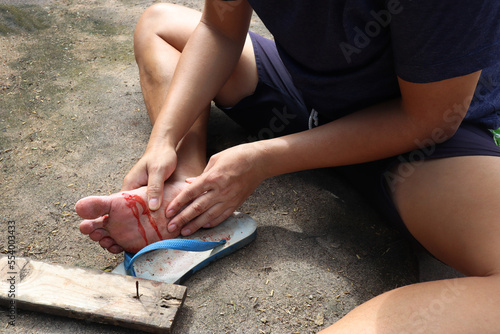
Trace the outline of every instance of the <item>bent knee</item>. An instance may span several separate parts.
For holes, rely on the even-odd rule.
[[[157,3],[147,8],[141,16],[138,22],[144,21],[148,23],[157,23],[169,18],[169,16],[175,15],[176,11],[183,7],[173,4],[169,3]]]
[[[134,47],[136,54],[136,58],[143,51],[147,52],[151,43],[159,37],[178,50],[181,51],[192,33],[199,22],[201,17],[201,13],[192,9],[178,5],[166,3],[160,3],[151,6],[142,14],[136,26],[134,34]]]
[[[158,3],[160,4],[155,4],[146,9],[139,19],[135,29],[134,38],[134,42],[141,41],[145,34],[158,34],[162,26],[169,22],[175,10],[176,5],[165,3]]]

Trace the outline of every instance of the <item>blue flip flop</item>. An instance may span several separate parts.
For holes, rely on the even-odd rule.
[[[113,273],[123,274],[170,283],[180,284],[199,270],[216,260],[236,251],[248,244],[255,239],[257,223],[248,215],[241,213],[234,214],[214,228],[202,229],[187,237],[164,240],[148,245],[136,254],[125,253],[124,261],[114,269]]]

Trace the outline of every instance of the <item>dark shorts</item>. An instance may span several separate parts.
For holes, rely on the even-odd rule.
[[[245,98],[232,108],[220,108],[231,118],[252,133],[250,140],[268,139],[309,129],[311,110],[307,109],[300,92],[296,89],[288,72],[281,60],[276,49],[274,42],[254,33],[250,33],[254,48],[259,78],[259,81],[254,94]],[[400,179],[391,173],[391,169],[401,163],[410,162],[406,166],[411,169],[418,165],[421,160],[473,155],[500,156],[500,148],[495,143],[491,132],[477,125],[468,123],[462,123],[455,135],[445,142],[438,144],[430,142],[422,143],[422,148],[417,150],[386,159],[362,164],[339,167],[332,169],[345,177],[368,198],[390,223],[405,233],[408,232],[392,201],[390,194],[390,188]]]

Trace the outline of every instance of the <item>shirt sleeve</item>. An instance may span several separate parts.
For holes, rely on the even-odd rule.
[[[389,0],[388,3],[399,3],[399,12],[393,15],[390,27],[396,68],[396,73],[404,80],[417,83],[424,83],[438,81],[469,74],[493,65],[500,61],[500,0],[454,0]]]

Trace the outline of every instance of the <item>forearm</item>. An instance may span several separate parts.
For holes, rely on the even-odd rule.
[[[219,221],[212,219],[220,215],[224,218],[244,201],[264,179],[282,174],[303,170],[357,163],[381,158],[409,150],[412,146],[412,136],[417,133],[408,123],[408,118],[401,113],[396,102],[361,111],[349,116],[311,130],[273,139],[249,143],[230,148],[212,156],[203,173],[170,204],[167,210],[167,217],[174,217],[183,207],[187,206],[169,223],[171,230],[186,225],[187,234],[206,224],[215,224]],[[187,224],[199,215],[205,217]],[[203,213],[212,207],[210,215]]]
[[[240,57],[248,28],[248,24],[243,28],[239,28],[240,32],[230,36],[202,20],[190,38],[183,52],[173,78],[168,94],[153,128],[150,141],[161,141],[176,146],[220,90],[230,76]]]
[[[451,111],[445,115],[443,120],[425,123],[403,111],[399,100],[383,104],[359,111],[335,121],[311,130],[282,137],[256,143],[267,177],[303,170],[354,164],[377,160],[407,152],[419,147],[448,139],[453,133],[462,116]]]
[[[423,145],[442,142],[455,133],[468,109],[481,72],[475,73],[438,82],[423,84],[412,83],[399,79],[402,101],[394,101],[370,107],[311,130],[277,138],[236,146],[212,156],[203,173],[198,177],[172,201],[166,211],[167,217],[172,219],[169,223],[169,232],[183,227],[182,232],[185,236],[203,226],[216,226],[240,205],[264,179],[277,175],[303,170],[360,163],[384,158],[406,152]]]

